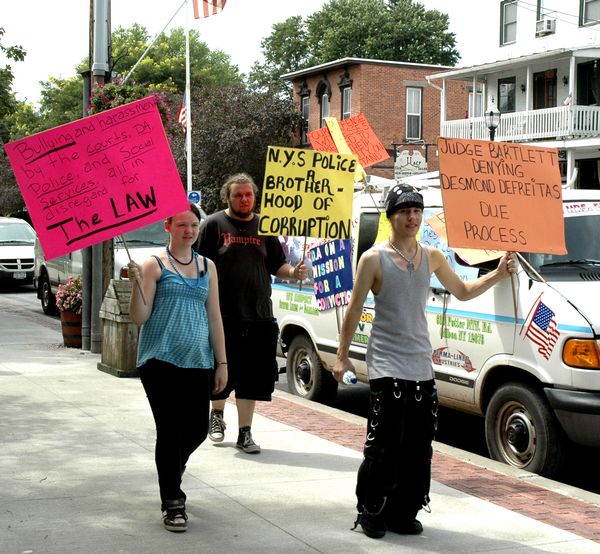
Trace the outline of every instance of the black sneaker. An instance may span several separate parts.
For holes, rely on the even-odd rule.
[[[386,524],[387,530],[398,534],[409,535],[415,535],[423,533],[423,527],[421,523],[416,519],[411,520],[403,520],[387,521]]]
[[[386,528],[382,515],[375,516],[363,513],[358,515],[354,528],[358,525],[361,526],[365,535],[371,538],[378,539],[384,537],[386,533]]]
[[[239,429],[238,441],[237,439],[236,447],[244,452],[253,454],[260,453],[261,449],[259,445],[258,445],[253,441],[250,427],[243,427]]]
[[[163,512],[163,523],[166,529],[172,532],[183,532],[187,530],[187,521],[188,517],[186,513],[184,504],[173,501],[165,501],[166,508]]]
[[[213,409],[210,414],[209,431],[208,435],[210,440],[214,442],[222,442],[224,439],[224,432],[226,428],[226,424],[223,417],[223,411],[216,411]]]

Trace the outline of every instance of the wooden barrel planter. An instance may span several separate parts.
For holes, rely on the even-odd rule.
[[[81,348],[82,344],[81,330],[82,322],[82,315],[67,311],[61,311],[60,315],[62,330],[63,340],[65,347]]]

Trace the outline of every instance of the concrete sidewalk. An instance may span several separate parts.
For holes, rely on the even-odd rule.
[[[600,552],[600,496],[582,493],[534,476],[525,476],[478,457],[466,462],[460,453],[436,444],[431,512],[419,514],[425,530],[421,536],[401,536],[389,533],[381,540],[368,539],[361,531],[350,531],[355,517],[354,479],[360,462],[364,420],[278,392],[272,403],[260,403],[252,433],[263,449],[260,455],[245,455],[234,447],[237,431],[234,406],[226,407],[227,435],[222,445],[205,442],[191,458],[184,480],[189,517],[188,532],[181,534],[168,533],[162,526],[153,454],[154,432],[152,416],[139,379],[119,379],[96,369],[99,355],[63,348],[55,325],[40,326],[36,338],[18,332],[17,320],[7,312],[0,323],[0,553],[120,553],[339,552]],[[563,517],[571,509],[576,515]]]

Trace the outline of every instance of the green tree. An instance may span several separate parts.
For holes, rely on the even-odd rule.
[[[280,90],[286,90],[280,79],[281,74],[346,57],[353,57],[432,64],[453,65],[459,60],[455,35],[448,31],[449,19],[447,15],[435,10],[428,10],[416,0],[329,0],[320,11],[314,13],[303,20],[298,17],[288,18],[285,22],[274,25],[272,34],[261,42],[264,61],[255,63],[249,76],[250,82],[257,86],[278,86]]]
[[[11,64],[7,63],[0,67],[0,145],[10,140],[11,131],[14,120],[13,115],[18,105],[12,90],[14,76]],[[0,201],[0,214],[9,215],[23,208],[24,202],[4,149],[0,147],[0,182],[2,193]],[[0,52],[7,62],[12,61],[19,62],[25,59],[26,51],[20,46],[7,46],[1,43],[6,30],[0,26]]]
[[[38,111],[39,119],[38,124],[36,129],[32,129],[33,132],[37,132],[70,122],[83,117],[83,80],[81,75],[74,75],[74,76],[63,79],[50,76],[47,81],[41,81],[42,88],[41,92],[40,107]]]
[[[79,65],[74,76],[63,79],[51,77],[41,83],[42,87],[40,106],[37,112],[37,118],[22,118],[19,130],[20,137],[47,129],[81,118],[83,113],[83,82],[80,73],[89,66],[87,56]],[[147,54],[133,72],[129,80],[147,87],[148,91],[162,86],[172,90],[184,91],[185,85],[185,37],[183,29],[177,27],[168,34],[161,34]],[[243,82],[236,66],[231,65],[229,56],[220,50],[212,51],[200,40],[198,32],[192,31],[190,37],[191,82],[195,84],[238,83]],[[128,74],[150,43],[150,37],[146,29],[137,23],[128,28],[118,27],[112,34],[112,71],[122,79]]]
[[[178,90],[183,91],[185,87],[185,32],[183,28],[174,28],[169,35],[163,33],[159,36],[146,56],[139,64],[130,77],[139,83],[158,84],[173,84]],[[236,66],[231,65],[229,56],[220,50],[211,51],[201,39],[198,31],[190,31],[190,64],[191,82],[195,84],[229,84],[242,82],[242,78]],[[146,29],[137,23],[128,28],[119,27],[112,33],[113,69],[123,78],[129,73],[146,49],[151,39]]]
[[[3,149],[0,153],[0,188],[1,192],[0,201],[0,215],[7,216],[19,211],[23,209],[24,205],[24,201],[7,157]]]
[[[252,85],[266,86],[270,88],[281,89],[282,83],[279,77],[286,73],[311,64],[313,58],[310,50],[306,25],[301,16],[292,16],[283,22],[274,24],[272,34],[261,41],[261,49],[265,62],[255,62],[250,72],[248,81]]]
[[[226,177],[241,170],[253,176],[260,189],[264,176],[267,146],[290,146],[299,122],[299,117],[291,101],[271,92],[251,90],[239,84],[217,87],[209,85],[193,88],[191,97],[192,110],[192,165],[194,189],[202,192],[204,210],[210,213],[223,207],[219,197],[220,188]],[[185,183],[185,160],[184,135],[180,132],[171,146]]]
[[[6,143],[9,139],[10,130],[7,121],[7,116],[15,110],[16,106],[16,100],[12,91],[12,85],[14,76],[10,62],[5,65],[0,67],[0,140]],[[5,29],[0,26],[0,52],[7,61],[14,61],[19,62],[24,60],[26,53],[24,49],[20,46],[6,46],[2,44],[2,38],[5,33]]]

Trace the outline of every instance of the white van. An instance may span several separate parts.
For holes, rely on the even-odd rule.
[[[433,276],[428,298],[427,314],[433,351],[432,358],[441,405],[484,416],[487,445],[492,458],[526,470],[548,476],[555,475],[563,465],[568,441],[600,448],[600,240],[600,190],[565,190],[563,200],[567,255],[522,254],[535,271],[523,263],[514,279],[515,303],[510,279],[504,280],[476,299],[462,302],[448,294]],[[310,282],[304,282],[301,291],[297,284],[274,282],[273,287],[273,307],[281,332],[281,353],[287,357],[288,384],[293,393],[312,400],[329,401],[336,392],[337,384],[330,372],[335,359],[339,327],[345,308],[318,311]],[[360,192],[355,197],[353,229],[353,265],[373,243],[378,232],[383,195]],[[373,317],[373,297],[368,296],[350,352],[361,381],[367,382],[365,355]],[[470,268],[448,248],[447,257],[459,272],[482,274],[497,266],[497,260]],[[439,189],[422,190],[426,205],[424,219],[443,210]],[[433,231],[425,223],[419,239],[426,244]]]

